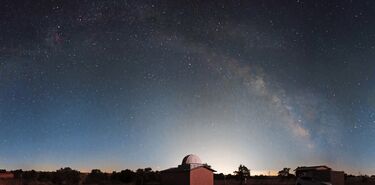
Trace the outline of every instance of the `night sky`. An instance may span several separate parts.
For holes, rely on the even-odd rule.
[[[328,165],[335,169],[355,174],[375,174],[375,1],[306,1],[302,0],[270,1],[218,1],[204,2],[196,0],[166,1],[52,0],[30,1],[2,0],[0,5],[0,168],[17,169],[55,170],[67,166],[84,171],[99,168],[105,171],[151,167],[155,170],[161,170],[178,165],[186,154],[195,153],[219,172],[231,173],[242,163],[252,170],[252,174],[306,165]]]

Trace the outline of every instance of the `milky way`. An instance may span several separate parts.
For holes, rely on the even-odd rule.
[[[177,165],[186,154],[195,153],[219,172],[232,173],[239,164],[244,164],[255,172],[265,170],[278,170],[287,167],[325,164],[348,173],[375,174],[375,138],[375,64],[373,60],[375,56],[375,3],[371,1],[352,2],[348,1],[288,1],[284,2],[274,1],[226,2],[204,3],[197,1],[166,2],[150,1],[57,1],[25,2],[1,1],[0,13],[0,168],[53,170],[66,166],[85,171],[97,168],[107,171],[148,167],[159,170]]]

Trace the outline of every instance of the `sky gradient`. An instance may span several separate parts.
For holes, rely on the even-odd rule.
[[[375,1],[265,1],[201,2],[193,0],[177,2],[173,1],[59,1],[17,2],[6,0],[1,2],[0,19],[0,168],[19,169],[54,170],[66,166],[85,171],[97,168],[107,171],[151,167],[157,171],[178,165],[186,154],[195,153],[219,172],[232,173],[241,163],[254,171],[280,170],[284,167],[325,164],[335,169],[354,174],[375,174],[375,52]]]

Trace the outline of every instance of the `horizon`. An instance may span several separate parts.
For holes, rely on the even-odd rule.
[[[71,168],[72,170],[76,170],[80,172],[81,173],[91,173],[93,169],[94,170],[100,170],[101,172],[110,174],[114,172],[118,173],[122,171],[123,170],[130,170],[135,172],[137,169],[141,169],[150,168],[154,171],[158,171],[159,172],[168,169],[168,168],[162,170],[158,170],[151,167],[146,167],[144,168],[131,168],[133,169],[127,168],[115,170],[109,170],[97,168],[80,170],[80,169]],[[250,171],[250,176],[278,176],[278,172],[282,169],[278,170],[274,169],[264,170],[253,170],[249,169]],[[27,171],[31,171],[33,170],[37,172],[54,172],[61,169],[66,168],[68,168],[68,166],[64,166],[66,167],[62,167],[54,169],[43,169],[39,170],[33,169],[3,169],[9,172],[18,170]],[[359,172],[358,174],[348,173],[344,171],[345,175],[364,176],[371,176],[375,175],[375,174],[363,174]],[[213,174],[235,175],[234,174],[235,169],[233,172],[229,173],[220,172],[218,171]],[[290,174],[294,174],[294,170],[295,169],[291,168],[289,169],[293,172]]]
[[[138,168],[128,169],[128,168],[117,170],[99,169],[101,168],[85,169],[83,170],[71,168],[72,170],[76,170],[80,172],[81,173],[91,173],[92,170],[99,170],[104,173],[108,173],[119,172],[123,170],[130,170],[135,171],[138,169],[146,169],[144,168]],[[251,176],[257,176],[261,175],[266,176],[277,176],[277,172],[280,170],[250,170],[251,174]],[[19,170],[25,171],[29,171],[33,170],[39,172],[54,172],[60,169],[67,168],[68,166],[64,167],[62,167],[55,169],[43,169],[39,170],[33,169],[5,169],[7,172]],[[145,168],[150,168],[154,171],[162,171],[168,169],[168,168],[161,170],[155,170],[155,169],[151,167],[147,167]],[[225,175],[229,175],[229,174],[233,175],[235,173],[231,172],[233,173],[222,173]],[[223,172],[215,172],[215,174],[220,174]]]
[[[230,2],[222,0],[205,2],[195,0],[171,1],[108,1],[96,0],[80,2],[70,0],[34,2],[5,0],[0,3],[0,93],[0,168],[55,169],[60,166],[67,166],[78,169],[113,169],[149,167],[161,170],[178,165],[185,154],[194,153],[216,170],[225,173],[231,173],[242,163],[250,169],[267,169],[280,170],[285,167],[310,166],[325,164],[336,170],[352,174],[375,174],[375,163],[371,160],[375,155],[375,125],[375,26],[375,1],[365,0],[360,2],[319,0],[315,1],[240,1]]]
[[[269,170],[253,170],[249,169],[250,171],[250,176],[278,176],[278,171],[281,171],[279,170],[273,170],[275,169]],[[81,173],[91,173],[93,169],[94,170],[100,170],[101,172],[110,174],[114,172],[116,172],[117,173],[122,171],[123,170],[130,170],[135,172],[136,170],[141,169],[146,169],[144,168],[139,168],[131,169],[127,168],[118,170],[107,170],[98,168],[94,168],[89,170],[88,169],[82,170],[71,168],[73,170],[76,170],[80,172]],[[61,167],[54,170],[48,169],[37,170],[35,169],[3,169],[6,170],[8,172],[20,170],[25,171],[31,171],[33,170],[37,172],[54,172],[58,170],[66,168],[70,168],[71,167],[65,166],[67,167]],[[234,173],[225,173],[217,171],[217,172],[213,173],[215,174],[234,175]],[[153,170],[151,171],[155,171],[159,172],[168,169],[168,168],[161,170],[157,170],[151,167],[147,167],[145,168],[150,168]],[[366,175],[370,176],[373,174],[357,174],[360,175]],[[294,169],[291,168],[292,173],[290,174],[294,174]],[[350,174],[346,173],[344,174],[351,175],[357,175],[355,174]]]
[[[0,168],[9,171],[21,170],[26,171],[34,170],[40,172],[54,172],[54,171],[68,167],[74,170],[76,170],[82,173],[89,173],[93,170],[98,169],[103,172],[106,173],[119,172],[123,170],[130,169],[128,170],[136,171],[137,169],[141,169],[150,168],[154,171],[162,171],[171,168],[176,167],[180,164],[177,164],[177,165],[164,168],[148,166],[141,167],[119,168],[115,169],[97,168],[76,168],[69,166],[63,166],[55,168],[52,167],[48,168],[38,168],[40,169],[28,168],[24,169],[22,168],[12,169]],[[251,177],[252,176],[277,176],[278,171],[279,171],[283,168],[277,169],[251,169],[249,168]],[[300,165],[295,167],[285,166],[286,167],[290,168],[291,172],[291,174],[294,174],[294,170],[298,167],[311,166],[326,166],[330,167],[334,170],[338,171],[342,171],[346,174],[351,175],[366,175],[370,176],[375,174],[368,174],[360,172],[354,173],[349,172],[342,170],[333,168],[328,165],[320,164],[318,165]],[[223,171],[216,171],[215,174],[218,174],[223,173],[224,175],[228,175],[231,174],[232,176],[237,169],[238,168],[234,168],[231,172],[231,170]],[[207,164],[211,166],[210,164],[204,162],[202,163]]]

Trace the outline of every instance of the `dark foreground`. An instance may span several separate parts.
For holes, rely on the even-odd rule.
[[[289,179],[273,177],[271,178],[255,179],[251,179],[247,180],[246,185],[295,185],[295,179]],[[36,181],[25,181],[21,179],[0,179],[0,185],[71,185],[68,183],[58,183],[58,184],[51,182],[43,182],[35,180]],[[373,178],[364,179],[359,177],[354,177],[356,178],[350,178],[345,181],[345,185],[375,185],[375,179]],[[139,183],[135,182],[131,182],[127,183],[121,182],[93,182],[87,183],[83,181],[79,181],[78,185],[136,185]],[[219,180],[215,180],[215,185],[241,185],[240,181],[234,180],[225,180],[227,181]],[[150,182],[143,184],[144,185],[161,185],[160,183],[156,182]]]
[[[62,168],[54,172],[23,171],[19,170],[8,172],[4,170],[0,174],[0,185],[161,185],[161,177],[159,171],[153,171],[151,168],[139,169],[135,171],[129,170],[123,170],[119,172],[106,173],[96,169],[92,170],[91,173],[83,173],[68,167],[66,168]],[[214,177],[214,185],[290,185],[295,185],[296,179],[294,175],[290,174],[287,176],[255,176],[247,177],[246,180],[241,183],[240,176],[231,175],[215,174]],[[345,175],[345,185],[375,185],[375,176],[361,176]]]

